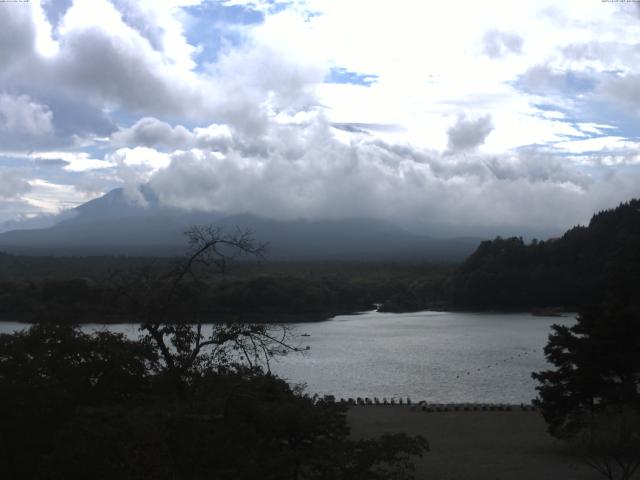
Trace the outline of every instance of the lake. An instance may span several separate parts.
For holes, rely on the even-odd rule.
[[[307,392],[345,397],[411,397],[412,401],[425,400],[432,402],[483,402],[528,403],[536,396],[535,383],[531,378],[531,372],[548,368],[542,351],[553,323],[570,324],[575,322],[575,315],[559,318],[536,317],[526,313],[510,313],[424,312],[397,314],[391,313],[366,312],[359,314],[337,316],[324,322],[292,324],[298,334],[307,334],[298,340],[311,348],[308,352],[281,357],[272,364],[272,370],[293,383],[307,383]],[[122,325],[86,325],[87,329],[107,328],[136,337],[137,325]],[[26,327],[22,323],[0,322],[0,332],[7,332]]]

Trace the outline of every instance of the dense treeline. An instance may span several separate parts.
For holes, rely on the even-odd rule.
[[[510,309],[559,306],[571,309],[604,301],[606,296],[615,292],[616,298],[623,302],[637,295],[637,287],[640,283],[640,200],[636,199],[609,210],[594,215],[587,227],[577,226],[568,231],[560,238],[526,244],[522,238],[500,238],[482,243],[454,274],[452,282],[452,299],[454,307],[481,309],[506,308]]]
[[[534,403],[540,408],[551,435],[571,443],[573,449],[583,457],[588,465],[607,478],[632,479],[640,464],[640,297],[637,291],[640,277],[640,201],[634,200],[615,209],[597,214],[586,228],[574,228],[550,246],[529,245],[528,251],[542,255],[541,261],[554,261],[566,271],[565,284],[559,293],[571,293],[578,312],[576,322],[570,325],[553,325],[544,353],[551,368],[531,374],[537,382],[538,397]]]
[[[182,292],[189,313],[211,321],[216,316],[242,316],[256,320],[295,321],[324,318],[336,314],[371,309],[378,303],[382,311],[414,311],[424,309],[529,309],[537,307],[560,307],[576,309],[583,305],[600,303],[609,290],[623,296],[634,296],[633,286],[640,282],[640,200],[633,200],[616,208],[595,214],[587,227],[574,227],[560,238],[527,243],[521,238],[503,238],[482,242],[474,253],[457,269],[451,264],[368,263],[364,262],[283,262],[241,263],[234,266],[233,275],[204,277],[185,286]],[[175,259],[160,259],[117,257],[79,257],[75,258],[27,257],[0,254],[0,318],[30,321],[126,321],[129,313],[128,300],[120,295],[113,281],[114,271],[134,276],[146,272],[158,273],[170,269]],[[175,314],[186,315],[186,310]]]
[[[5,479],[174,479],[178,478],[201,479],[360,479],[413,478],[411,458],[424,452],[428,446],[423,438],[396,434],[370,440],[351,441],[343,406],[322,403],[259,368],[208,361],[197,363],[178,383],[152,342],[127,340],[124,336],[108,332],[84,334],[75,326],[46,324],[31,327],[28,331],[0,336],[0,468]]]
[[[135,341],[111,332],[83,333],[78,326],[52,322],[35,324],[25,331],[0,335],[0,471],[7,479],[223,479],[324,480],[413,478],[412,457],[421,455],[429,448],[424,438],[397,434],[364,440],[350,440],[344,405],[335,405],[330,399],[319,401],[271,374],[269,365],[274,357],[304,351],[286,326],[231,321],[212,324],[205,333],[201,323],[192,323],[187,315],[202,298],[208,284],[202,277],[203,272],[218,273],[226,269],[227,261],[239,254],[260,257],[262,249],[247,232],[227,234],[216,229],[196,227],[189,231],[189,250],[183,260],[168,271],[153,269],[114,276],[112,286],[121,292],[128,310],[140,324],[140,337]],[[78,283],[62,287],[64,295],[84,293]]]
[[[199,280],[185,283],[180,292],[182,296],[181,310],[173,313],[180,316],[193,315],[202,320],[215,320],[220,317],[241,316],[253,320],[297,321],[326,318],[336,314],[373,309],[376,304],[383,304],[386,311],[418,310],[434,306],[440,307],[448,303],[449,277],[454,267],[449,265],[391,263],[241,263],[234,266],[232,275],[203,275]],[[113,322],[130,320],[131,298],[137,290],[132,284],[127,295],[122,295],[117,280],[126,277],[134,279],[144,275],[158,277],[173,266],[171,259],[161,259],[151,263],[149,259],[117,257],[58,258],[52,257],[27,257],[0,255],[0,319],[28,321],[79,322]]]

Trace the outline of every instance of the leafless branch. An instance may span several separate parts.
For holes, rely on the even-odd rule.
[[[141,324],[141,331],[146,334],[147,339],[157,346],[168,369],[178,376],[184,376],[205,362],[222,364],[234,358],[233,351],[237,352],[251,368],[262,362],[269,371],[271,356],[305,350],[291,343],[291,333],[289,328],[281,326],[278,331],[272,326],[231,322],[215,324],[210,335],[205,336],[200,319],[191,324],[184,318],[172,318],[179,303],[179,293],[187,280],[200,281],[199,274],[202,270],[211,270],[218,274],[225,274],[230,264],[242,257],[263,259],[268,245],[256,243],[251,231],[238,229],[231,233],[225,233],[221,228],[212,226],[195,226],[184,232],[188,240],[188,250],[184,260],[167,272],[159,273],[153,268],[142,269],[126,279],[114,276],[112,282],[117,292],[135,304]]]

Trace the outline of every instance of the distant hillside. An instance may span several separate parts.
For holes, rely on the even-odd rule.
[[[140,205],[129,200],[122,189],[118,189],[65,213],[55,225],[47,228],[18,229],[0,234],[0,249],[12,253],[32,254],[85,255],[119,254],[128,255],[173,255],[183,253],[185,246],[184,231],[191,225],[213,224],[228,230],[239,228],[252,230],[257,240],[269,244],[269,259],[306,260],[462,260],[477,246],[479,239],[469,238],[439,239],[413,234],[386,221],[363,218],[332,220],[302,220],[282,221],[263,218],[249,214],[226,215],[219,212],[191,212],[161,206],[151,191],[141,190],[145,205]]]
[[[565,233],[561,238],[525,244],[521,238],[496,239],[482,242],[475,252],[458,268],[453,279],[453,305],[457,308],[530,308],[538,306],[561,306],[572,308],[587,304],[597,303],[610,296],[624,302],[636,300],[640,297],[638,289],[640,282],[640,199],[635,199],[614,209],[601,212],[593,216],[588,226],[575,227]]]

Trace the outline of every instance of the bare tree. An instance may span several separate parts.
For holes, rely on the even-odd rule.
[[[144,341],[151,343],[160,353],[166,370],[182,383],[202,367],[217,368],[241,362],[251,367],[263,366],[270,370],[270,359],[275,356],[305,350],[294,343],[290,329],[285,325],[275,325],[248,323],[238,320],[232,321],[228,320],[203,326],[201,315],[190,307],[190,292],[195,291],[207,283],[202,278],[212,273],[224,274],[233,262],[243,257],[262,259],[266,251],[266,245],[257,243],[251,231],[237,229],[232,233],[227,233],[217,226],[194,226],[186,232],[189,247],[186,256],[166,273],[152,265],[124,278],[120,275],[112,278],[119,292],[127,297],[140,322]]]

